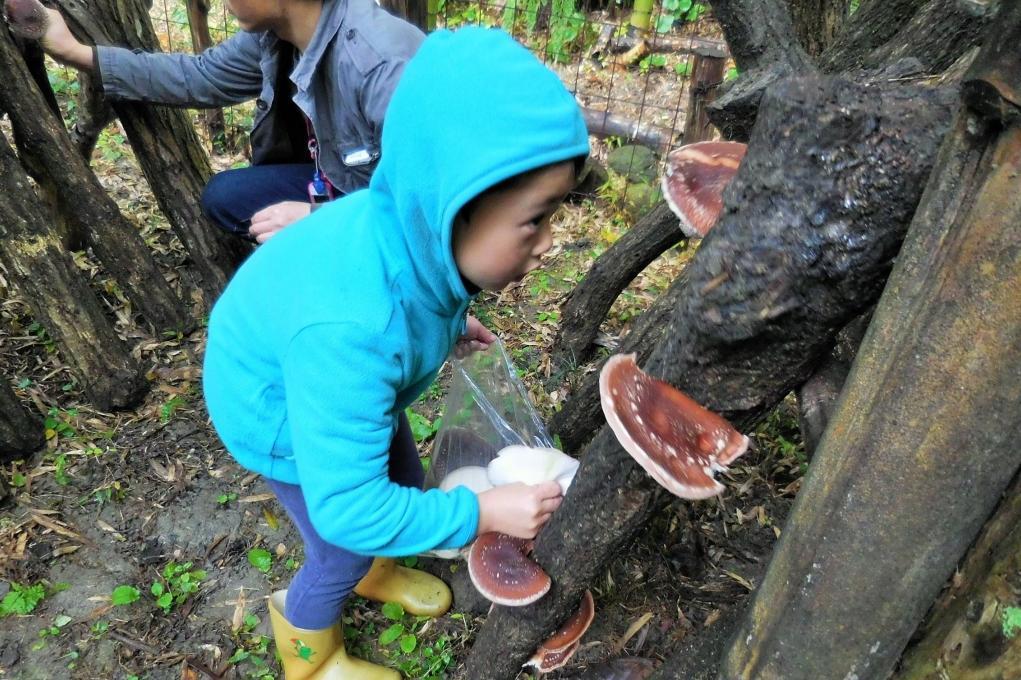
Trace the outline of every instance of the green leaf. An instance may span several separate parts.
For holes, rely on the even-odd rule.
[[[46,596],[45,587],[40,583],[30,586],[24,586],[11,581],[11,589],[0,603],[0,617],[16,614],[23,615],[31,613]]]
[[[682,0],[663,0],[661,5],[664,13],[676,14],[680,6]]]
[[[436,431],[432,422],[427,418],[419,414],[408,408],[406,414],[416,443],[422,443],[431,437]]]
[[[666,33],[670,31],[676,18],[672,15],[666,14],[662,14],[657,17],[655,28],[657,33]]]
[[[399,643],[400,648],[404,653],[409,654],[415,650],[417,646],[417,639],[415,635],[411,634],[407,634],[402,636],[401,637]]]
[[[382,607],[382,612],[385,617],[393,621],[400,621],[404,615],[403,607],[399,603],[393,602],[385,602]]]
[[[165,589],[162,583],[158,581],[154,581],[150,589],[152,595],[158,598],[163,594]]]
[[[1008,639],[1012,639],[1021,632],[1021,607],[1006,607],[1003,612],[1002,617],[1002,628],[1004,636]]]
[[[54,621],[54,625],[59,628],[61,628],[65,626],[72,621],[72,617],[62,614],[55,617]]]
[[[247,555],[249,563],[261,572],[266,573],[270,570],[272,562],[272,556],[269,551],[261,548],[254,548],[249,551]]]
[[[156,603],[164,612],[169,613],[173,603],[173,595],[168,592],[157,598]]]
[[[27,482],[27,478],[24,474],[20,473],[14,473],[11,475],[10,482],[11,486],[18,488],[25,486]]]
[[[112,591],[111,601],[113,605],[118,606],[128,605],[138,600],[140,596],[140,591],[135,587],[128,585],[122,585],[117,587]]]
[[[379,641],[381,645],[385,646],[390,644],[399,638],[406,631],[403,625],[399,623],[395,623],[386,629],[380,636]]]

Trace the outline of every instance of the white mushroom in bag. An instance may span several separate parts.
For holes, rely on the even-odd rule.
[[[464,486],[473,492],[477,495],[493,487],[493,485],[489,480],[486,468],[481,466],[465,466],[454,470],[444,477],[439,484],[439,488],[443,491],[449,491],[458,486]]]
[[[557,481],[560,485],[563,493],[566,493],[579,466],[579,461],[556,449],[550,448],[536,448],[519,445],[512,445],[499,450],[497,457],[490,462],[488,468],[488,479],[493,486],[498,486],[518,482],[534,485],[546,481]]]

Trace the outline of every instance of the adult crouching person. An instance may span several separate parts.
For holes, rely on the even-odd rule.
[[[59,12],[50,9],[42,46],[57,61],[98,75],[106,97],[196,108],[224,107],[255,99],[256,107],[252,138],[252,166],[216,173],[204,190],[201,204],[210,218],[223,229],[261,243],[290,224],[308,215],[317,205],[366,186],[379,158],[383,116],[407,60],[415,53],[424,36],[417,28],[380,8],[371,0],[224,0],[243,31],[198,55],[134,51],[120,47],[84,45],[73,36]]]

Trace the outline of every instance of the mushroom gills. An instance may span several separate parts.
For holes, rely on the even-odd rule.
[[[594,606],[594,601],[590,591],[586,590],[583,595],[582,600],[576,613],[559,629],[538,648],[533,656],[523,665],[535,668],[540,673],[547,673],[565,665],[580,646],[580,640],[593,622],[595,613]]]
[[[661,180],[664,199],[680,221],[681,230],[690,238],[703,238],[718,220],[723,208],[723,193],[736,174],[747,149],[744,143],[725,141],[706,141],[685,145],[672,151],[667,155],[664,172]]]

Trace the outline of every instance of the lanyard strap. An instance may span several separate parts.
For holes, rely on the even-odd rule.
[[[320,166],[318,142],[311,121],[307,116],[303,116],[305,121],[308,138],[308,149],[314,164],[314,170],[312,180],[309,184],[308,190],[310,198],[313,203],[325,202],[332,199],[334,195],[334,187]]]

